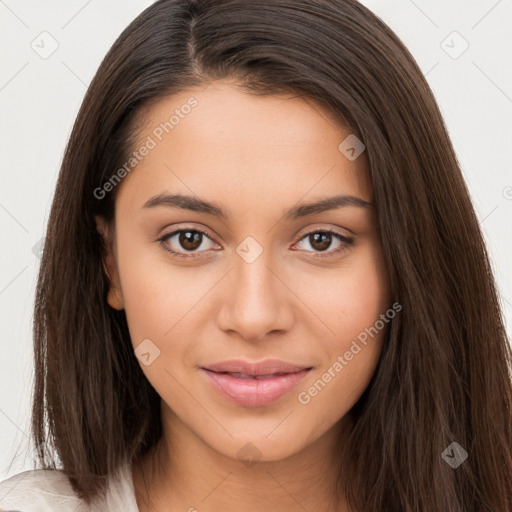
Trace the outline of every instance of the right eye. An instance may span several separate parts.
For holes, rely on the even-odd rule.
[[[201,230],[195,229],[186,228],[182,229],[176,230],[164,235],[158,239],[167,251],[174,256],[181,258],[195,258],[200,256],[195,252],[205,252],[203,251],[197,251],[202,247],[206,237],[206,239],[213,243],[213,241],[207,233]]]

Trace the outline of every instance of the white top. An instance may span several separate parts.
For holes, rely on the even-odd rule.
[[[111,479],[104,499],[97,498],[90,506],[76,496],[67,478],[61,470],[46,470],[40,469],[24,471],[0,482],[0,512],[114,512],[139,512],[135,497],[131,468],[131,464],[123,464]]]

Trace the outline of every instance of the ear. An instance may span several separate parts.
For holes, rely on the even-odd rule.
[[[117,310],[122,310],[124,307],[124,303],[116,261],[114,247],[114,240],[113,231],[111,227],[102,216],[97,215],[95,218],[97,230],[102,238],[102,246],[103,268],[110,283],[107,299],[108,302],[111,307]]]

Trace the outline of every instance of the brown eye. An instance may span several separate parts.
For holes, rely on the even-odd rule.
[[[332,230],[318,230],[305,234],[299,242],[299,245],[305,242],[311,247],[312,251],[306,251],[309,252],[313,252],[313,257],[327,257],[332,256],[346,249],[353,243],[353,239],[347,237]],[[328,250],[332,245],[334,241],[338,241],[338,246],[332,250]],[[315,252],[322,253],[326,254],[315,254]]]
[[[179,229],[165,235],[158,239],[167,251],[171,253],[174,256],[184,258],[192,258],[199,257],[203,252],[207,252],[208,247],[201,247],[205,241],[208,241],[215,245],[213,241],[208,234],[200,230],[186,229]]]

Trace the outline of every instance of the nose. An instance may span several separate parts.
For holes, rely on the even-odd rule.
[[[274,260],[267,256],[268,252],[264,251],[254,262],[249,263],[237,255],[234,256],[233,267],[223,285],[222,289],[218,291],[218,300],[221,305],[218,311],[217,324],[219,328],[228,333],[235,333],[247,341],[258,341],[273,334],[290,330],[294,320],[292,301],[293,294],[286,284],[286,278],[275,264]]]

